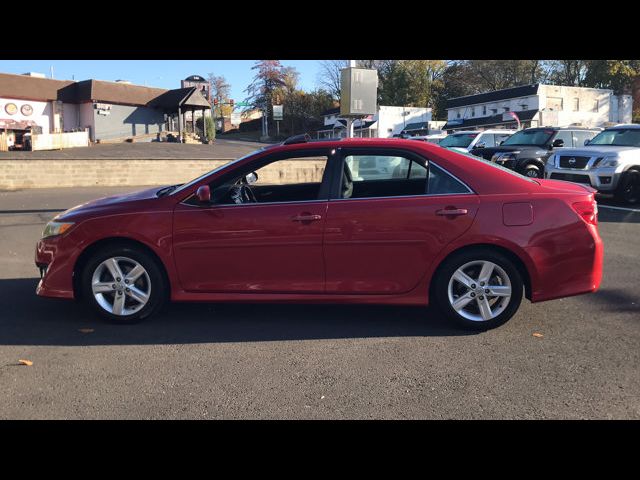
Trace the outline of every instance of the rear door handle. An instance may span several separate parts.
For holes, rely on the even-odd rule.
[[[307,222],[318,221],[322,219],[322,216],[318,214],[301,214],[292,218],[292,221],[297,222]]]
[[[436,215],[445,216],[456,216],[465,215],[469,212],[467,211],[469,210],[460,208],[461,209],[443,209],[436,211]]]

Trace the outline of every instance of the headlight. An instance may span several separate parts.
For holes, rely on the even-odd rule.
[[[42,238],[45,238],[53,236],[60,235],[64,233],[75,224],[72,222],[60,222],[52,221],[47,223],[43,232]]]
[[[496,154],[492,157],[492,161],[501,163],[504,162],[514,160],[516,159],[516,155],[520,153],[519,151],[515,151],[513,152],[509,152],[500,154]]]
[[[605,157],[605,158],[599,166],[602,167],[617,167],[619,163],[616,157]]]
[[[554,154],[549,157],[546,163],[547,163],[547,166],[554,167],[552,166],[556,166],[556,159],[557,155]]]

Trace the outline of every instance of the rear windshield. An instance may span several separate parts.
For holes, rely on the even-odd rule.
[[[555,132],[554,130],[544,129],[538,130],[523,130],[514,134],[504,141],[502,145],[533,145],[540,146],[544,145],[548,142]]]
[[[476,133],[461,133],[450,135],[440,141],[439,145],[443,147],[468,147],[473,140],[478,134]]]
[[[452,148],[447,148],[450,150],[456,153],[456,154],[463,155],[474,160],[487,164],[494,168],[501,170],[528,182],[540,185],[539,183],[532,179],[528,177],[522,175],[512,170],[497,164],[497,163],[486,160],[484,158],[473,155],[469,153],[459,151]]]

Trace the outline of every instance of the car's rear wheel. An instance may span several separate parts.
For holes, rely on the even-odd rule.
[[[640,171],[634,170],[630,170],[625,172],[620,180],[620,183],[614,195],[617,201],[632,205],[640,204]]]
[[[86,264],[81,277],[83,297],[92,309],[105,319],[115,323],[133,323],[148,317],[160,310],[167,296],[167,289],[161,269],[154,258],[142,249],[128,246],[112,246],[95,253]]]
[[[446,260],[440,269],[435,282],[435,299],[441,311],[450,319],[465,329],[486,330],[502,325],[514,315],[520,306],[523,294],[523,283],[520,273],[511,260],[499,253],[481,249],[473,249],[456,254]]]

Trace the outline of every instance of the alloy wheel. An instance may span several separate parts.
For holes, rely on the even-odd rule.
[[[148,303],[151,293],[151,283],[149,275],[144,267],[138,262],[130,258],[118,256],[106,259],[98,265],[93,274],[91,284],[92,292],[97,303],[107,312],[119,316],[125,316],[133,314],[139,311]]]
[[[482,260],[467,262],[456,270],[451,277],[448,284],[448,299],[451,306],[459,315],[468,320],[479,322],[489,321],[499,316],[507,307],[511,299],[512,291],[511,280],[503,268],[493,262]]]

